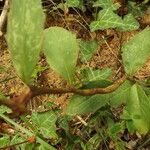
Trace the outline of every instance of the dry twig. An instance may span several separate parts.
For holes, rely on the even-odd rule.
[[[6,0],[2,11],[0,17],[0,32],[2,33],[3,28],[6,20],[9,6],[9,0]]]

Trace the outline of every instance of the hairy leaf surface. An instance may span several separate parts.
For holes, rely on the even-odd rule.
[[[30,83],[30,79],[33,72],[38,59],[41,48],[42,41],[43,37],[44,15],[41,4],[41,0],[22,0],[20,1],[16,0],[12,0],[11,3],[10,7],[10,11],[8,15],[7,40],[9,48],[11,52],[12,60],[15,68],[18,74],[23,81],[28,84]]]
[[[123,63],[125,68],[125,70],[127,74],[132,76],[133,74],[137,72],[140,67],[142,67],[147,60],[150,56],[150,28],[146,28],[141,32],[136,35],[127,43],[123,45],[122,50],[123,54],[122,52]]]
[[[131,88],[133,84],[129,81],[128,80],[126,81],[115,91],[110,94],[110,104],[112,107],[116,107],[123,103],[126,103],[127,102],[129,93]]]
[[[142,134],[146,134],[150,129],[150,111],[149,113],[150,107],[150,98],[148,98],[143,90],[140,86],[135,84],[136,85],[133,85],[130,91],[130,93],[126,108],[124,113],[124,117],[128,117],[126,118],[129,119],[129,124],[131,119],[132,123],[136,129],[137,130]]]
[[[47,60],[51,68],[61,75],[63,77],[70,83],[73,83],[74,79],[74,75],[76,67],[76,63],[78,55],[79,48],[78,43],[75,36],[72,33],[65,29],[60,27],[50,27],[50,28],[45,30],[44,50]]]
[[[89,113],[93,113],[97,111],[97,110],[103,106],[106,106],[104,105],[108,102],[107,99],[107,95],[106,95],[96,94],[98,95],[90,96],[86,96],[74,95],[70,101],[70,102],[67,108],[67,114],[72,116],[77,115],[79,115]]]

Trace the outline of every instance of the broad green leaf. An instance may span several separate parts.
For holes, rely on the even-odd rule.
[[[126,14],[128,15],[124,16],[123,21],[123,25],[119,26],[118,30],[119,29],[121,31],[128,31],[137,30],[138,29],[140,25],[136,19],[134,18],[132,14]]]
[[[39,54],[40,53],[43,36],[44,16],[43,10],[42,9],[41,0],[22,0],[20,1],[16,0],[12,0],[11,3],[10,7],[10,11],[8,15],[7,38],[8,45],[11,52],[12,60],[15,68],[18,74],[23,81],[28,84],[30,83],[30,79],[35,67],[38,60]]]
[[[98,48],[98,42],[96,41],[85,41],[81,40],[79,41],[81,56],[81,58],[80,58],[82,62],[86,62],[90,60],[91,59],[93,54],[95,53],[93,52],[96,52]]]
[[[90,96],[86,96],[74,95],[70,101],[68,105],[66,113],[71,116],[80,115],[88,113],[93,113],[95,112],[102,107],[105,106],[108,101],[107,96],[108,95],[102,94],[96,94],[98,95]]]
[[[81,89],[88,89],[97,88],[102,87],[100,88],[106,87],[112,84],[112,82],[108,80],[108,78],[111,74],[111,69],[107,68],[108,69],[96,70],[91,69],[93,68],[86,67],[88,68],[85,68],[81,70],[80,71],[82,83],[82,85]]]
[[[40,132],[44,137],[49,138],[55,140],[59,139],[58,138],[57,134],[56,133],[56,126],[55,124],[57,120],[57,115],[52,111],[46,111],[48,112],[37,113],[39,112],[32,113],[31,118],[32,121],[36,126]]]
[[[138,85],[134,84],[136,85],[133,85],[130,91],[130,93],[126,108],[124,113],[129,115],[124,115],[128,117],[129,122],[131,120],[137,131],[142,134],[146,134],[150,129],[150,112],[149,114],[150,106],[150,100],[146,95],[142,88]]]
[[[88,67],[81,70],[81,75],[83,79],[84,82],[90,82],[100,80],[106,80],[111,74],[111,69],[108,69],[110,68],[100,70],[100,69],[95,70],[91,68]]]
[[[126,73],[131,76],[138,71],[147,60],[150,56],[150,28],[146,28],[141,32],[136,35],[127,43],[123,45],[122,50],[123,53],[122,54],[123,62]]]
[[[123,103],[126,103],[128,99],[128,96],[130,92],[130,90],[133,84],[129,81],[128,80],[126,81],[115,91],[110,94],[110,104],[112,107],[116,107]]]
[[[116,10],[120,7],[119,3],[113,3],[113,1],[111,0],[96,0],[98,1],[94,2],[93,7],[100,7],[104,9],[107,9]]]
[[[99,12],[97,21],[93,21],[90,25],[90,29],[92,32],[98,30],[102,30],[110,28],[115,28],[123,24],[122,21],[122,19],[110,9],[103,9],[103,10]]]
[[[128,97],[127,96],[129,93],[128,89],[129,90],[132,86],[132,84],[128,81],[126,81],[115,91],[111,93],[107,94],[99,94],[92,96],[86,96],[74,95],[70,101],[67,107],[67,111],[66,111],[68,115],[74,116],[75,115],[79,115],[89,113],[94,113],[99,109],[109,103],[110,103],[111,106],[115,107],[123,103],[126,103]],[[110,83],[107,83],[105,87],[106,87],[110,85]],[[104,87],[104,83],[103,83],[101,87]]]
[[[61,75],[63,77],[70,83],[73,83],[74,79],[74,75],[76,67],[76,63],[78,55],[79,48],[78,43],[75,36],[70,32],[63,28],[59,27],[50,27],[50,28],[45,30],[44,50],[47,60],[51,68]]]
[[[93,113],[95,112],[102,107],[107,103],[109,99],[109,95],[107,94],[96,94],[98,95],[88,96],[74,95],[69,102],[68,107],[67,105],[67,109],[66,111],[67,115],[71,116],[80,115],[88,113]],[[110,84],[110,82],[103,82],[102,85],[100,81],[99,86],[100,88],[109,86]]]
[[[111,9],[103,9],[103,10],[99,12],[98,17],[98,19],[97,20],[92,22],[90,25],[90,27],[91,31],[102,30],[110,28],[116,28],[122,31],[126,31],[135,30],[139,28],[139,24],[134,18],[131,14],[126,15],[123,19],[112,11]]]

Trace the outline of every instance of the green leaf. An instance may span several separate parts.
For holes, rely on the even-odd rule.
[[[91,31],[102,30],[110,28],[116,28],[122,31],[126,31],[135,30],[139,28],[139,24],[134,17],[130,14],[126,15],[122,21],[122,18],[116,14],[110,9],[104,9],[98,13],[98,18],[97,20],[92,22],[90,25],[90,27]]]
[[[48,148],[44,147],[44,145],[40,145],[37,149],[38,150],[50,150]]]
[[[71,116],[80,115],[88,113],[92,113],[96,112],[99,108],[104,107],[107,102],[107,95],[103,94],[104,95],[96,94],[98,95],[90,96],[86,96],[74,95],[70,101],[68,105],[66,113]]]
[[[34,145],[36,144],[32,143],[28,143],[27,145],[26,143],[25,149],[28,150],[33,150],[34,149]]]
[[[97,81],[86,82],[88,83],[83,83],[82,87],[79,89],[87,89],[100,88],[104,88],[111,85],[113,82],[112,82],[108,80],[95,80]]]
[[[74,78],[76,63],[77,60],[79,47],[75,35],[63,28],[59,27],[50,27],[50,28],[45,30],[44,50],[47,60],[51,68],[61,75],[63,77],[72,84],[74,80]]]
[[[128,31],[137,30],[138,29],[140,25],[136,19],[134,18],[132,14],[126,14],[128,15],[124,16],[123,21],[123,25],[122,25],[119,27],[117,28],[121,31]]]
[[[46,66],[44,67],[43,65],[43,67],[39,65],[36,65],[31,77],[32,77],[31,83],[34,84],[35,84],[38,78],[40,73],[48,69],[50,67]]]
[[[81,89],[85,89],[100,88],[98,87],[102,88],[106,87],[112,84],[112,82],[108,80],[108,78],[111,74],[111,69],[108,68],[100,70],[95,70],[89,67],[87,67],[82,69],[81,68],[80,73],[82,82],[82,86]]]
[[[4,136],[0,138],[0,149],[9,145],[10,143],[10,137],[8,136]]]
[[[96,52],[98,48],[98,42],[94,40],[95,41],[87,41],[79,40],[80,49],[81,55],[80,59],[81,59],[82,62],[86,62],[90,60],[91,59],[93,54],[95,53],[93,52]]]
[[[150,55],[150,28],[146,28],[141,32],[136,35],[127,43],[123,45],[122,50],[123,54],[122,52],[123,63],[125,68],[126,73],[131,76],[139,70],[142,66],[146,62]]]
[[[110,104],[112,107],[116,107],[123,103],[126,103],[128,99],[128,96],[130,92],[130,90],[133,84],[129,81],[128,80],[126,81],[116,90],[110,94]]]
[[[129,132],[129,133],[134,134],[136,131],[136,129],[134,125],[132,120],[128,120],[126,123],[127,128]]]
[[[9,113],[13,112],[11,110],[11,109],[6,106],[2,105],[0,105],[0,114]]]
[[[28,84],[30,83],[30,79],[33,72],[36,64],[38,60],[39,54],[40,53],[43,36],[44,16],[43,10],[42,9],[41,0],[23,0],[19,1],[17,0],[13,0],[11,3],[10,7],[10,11],[8,15],[7,37],[7,40],[9,48],[11,52],[12,60],[15,68],[18,74],[23,81]]]
[[[55,124],[57,120],[57,115],[52,111],[46,111],[48,112],[37,113],[39,112],[32,113],[31,117],[32,121],[37,127],[42,135],[47,138],[52,138],[50,139],[57,140],[58,138],[58,137],[56,133],[56,126]]]
[[[32,136],[36,136],[34,135],[35,133],[34,134],[25,128],[21,126],[19,126],[21,125],[17,123],[5,115],[4,114],[0,114],[1,119],[2,118],[7,122],[13,125],[14,127],[15,125],[15,128],[19,129],[20,132],[24,133],[28,136],[31,137]],[[51,150],[55,150],[56,149],[47,143],[41,138],[37,136],[36,137],[37,142],[41,144],[45,147]]]
[[[12,141],[11,139],[10,145],[16,144],[22,142],[26,141],[26,139],[22,137],[18,134],[17,133],[14,137],[13,135]],[[28,143],[25,143],[15,146],[16,150],[25,150],[26,144]]]
[[[66,0],[65,6],[66,5],[68,7],[75,7],[81,9],[83,11],[85,11],[86,8],[85,8],[83,0]]]
[[[93,7],[100,7],[104,9],[107,9],[116,10],[120,7],[119,3],[115,3],[115,5],[112,0],[96,0],[98,1],[94,2]]]
[[[0,99],[6,99],[5,95],[1,92],[0,93]]]
[[[150,108],[150,100],[146,95],[142,88],[138,85],[134,84],[136,85],[133,85],[130,91],[130,93],[129,97],[125,111],[126,114],[128,114],[128,118],[133,122],[133,124],[138,132],[142,134],[146,134],[150,129],[150,116],[149,118],[150,114],[149,112]]]
[[[99,133],[97,133],[93,135],[88,141],[85,146],[86,146],[86,150],[94,150],[98,149],[99,146],[102,140],[102,138]]]
[[[71,135],[66,138],[68,138],[67,143],[64,149],[67,150],[75,150],[76,149],[75,146],[80,144],[81,142],[81,141],[80,137],[73,135],[69,134]]]
[[[80,115],[88,113],[94,113],[99,109],[104,106],[109,102],[111,106],[115,107],[121,104],[126,102],[128,97],[127,98],[128,92],[128,90],[131,88],[132,84],[128,81],[124,82],[117,90],[111,93],[107,94],[99,94],[92,96],[86,96],[74,95],[70,101],[67,107],[66,113],[69,115],[73,116],[76,115]],[[111,83],[106,83],[105,86],[106,87]],[[102,87],[104,87],[104,83],[103,82]]]
[[[70,134],[69,131],[69,121],[70,121],[68,116],[64,115],[62,118],[62,116],[58,118],[58,122],[60,127],[65,130],[66,134]]]
[[[83,77],[83,81],[86,82],[90,82],[100,80],[106,80],[111,74],[111,69],[108,69],[110,68],[99,70],[101,69],[94,70],[91,68],[88,67],[81,70],[81,76]]]
[[[18,150],[27,150],[25,149],[29,150],[33,150],[34,148],[34,143],[33,143],[25,142],[27,143],[20,144],[15,146],[15,149]],[[12,145],[22,142],[26,141],[26,138],[21,137],[19,134],[15,134],[12,139],[10,143],[8,144]]]
[[[128,6],[127,4],[128,8],[129,14],[130,12],[133,16],[138,17],[144,15],[144,11],[141,9],[140,5],[137,5],[136,2],[128,1]]]
[[[118,133],[120,133],[124,130],[125,126],[124,128],[124,123],[122,122],[120,123],[115,123],[111,125],[108,129],[108,133],[110,137],[113,141],[117,141],[118,139]]]
[[[66,0],[66,3],[68,7],[78,7],[80,3],[80,0]]]
[[[150,88],[148,87],[144,87],[143,85],[143,89],[148,97],[150,97]]]
[[[90,25],[90,29],[92,32],[98,30],[102,30],[110,28],[115,28],[123,24],[122,21],[122,19],[110,9],[104,9],[98,13],[98,17],[97,21],[93,21]]]

